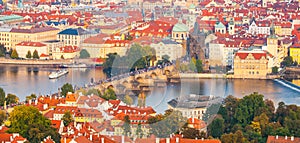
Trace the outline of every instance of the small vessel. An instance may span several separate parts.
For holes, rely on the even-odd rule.
[[[59,67],[63,68],[86,68],[90,67],[86,64],[80,63],[78,64],[64,64]]]
[[[55,79],[60,77],[68,73],[68,70],[64,69],[60,70],[58,70],[54,72],[51,72],[49,76],[49,79]]]

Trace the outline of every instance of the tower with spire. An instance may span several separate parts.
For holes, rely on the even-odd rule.
[[[275,29],[273,21],[270,27],[270,34],[267,38],[267,51],[278,59],[278,48],[279,50],[278,43],[278,38],[275,33]],[[275,60],[275,66],[279,66],[280,63],[278,61],[276,62]]]

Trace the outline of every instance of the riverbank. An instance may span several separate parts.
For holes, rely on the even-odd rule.
[[[20,59],[12,59],[0,58],[0,65],[19,65],[30,66],[47,67],[58,67],[63,64],[65,64],[82,63],[89,65],[95,65],[95,63],[90,59],[78,59],[74,60],[72,59],[68,59],[50,60],[46,60],[28,59],[24,60]]]
[[[238,78],[236,77],[232,74],[221,74],[205,73],[181,73],[179,74],[180,78],[192,79],[195,78],[212,79],[253,79],[251,78],[246,78],[248,77],[242,78]],[[280,78],[280,75],[268,75],[264,78],[252,78],[255,79],[260,79],[264,80],[271,79],[275,79]]]

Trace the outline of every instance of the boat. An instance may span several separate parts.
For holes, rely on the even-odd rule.
[[[90,67],[86,64],[80,63],[78,64],[64,64],[59,67],[61,68],[86,68]]]
[[[60,77],[68,73],[68,70],[62,69],[64,70],[58,70],[54,72],[51,72],[49,76],[49,79],[55,79]]]

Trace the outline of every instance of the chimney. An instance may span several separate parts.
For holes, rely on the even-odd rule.
[[[276,135],[276,139],[278,139],[278,135]]]
[[[125,143],[125,136],[123,134],[122,137],[121,143]]]
[[[176,143],[179,143],[179,139],[180,138],[176,137]]]
[[[192,123],[194,123],[194,117],[192,117]]]
[[[32,100],[30,99],[28,102],[30,106],[32,101]]]
[[[105,143],[104,140],[103,136],[101,139],[101,143]]]
[[[287,136],[285,136],[285,140],[287,140]]]
[[[64,139],[64,143],[67,143],[66,138],[65,136]]]
[[[202,141],[204,141],[204,138],[201,138]]]
[[[294,136],[291,136],[291,141],[294,141]]]
[[[160,138],[156,138],[156,143],[159,143],[160,142]]]
[[[90,141],[94,141],[93,140],[92,136],[94,135],[90,134]]]
[[[170,143],[170,138],[166,138],[166,143]]]

